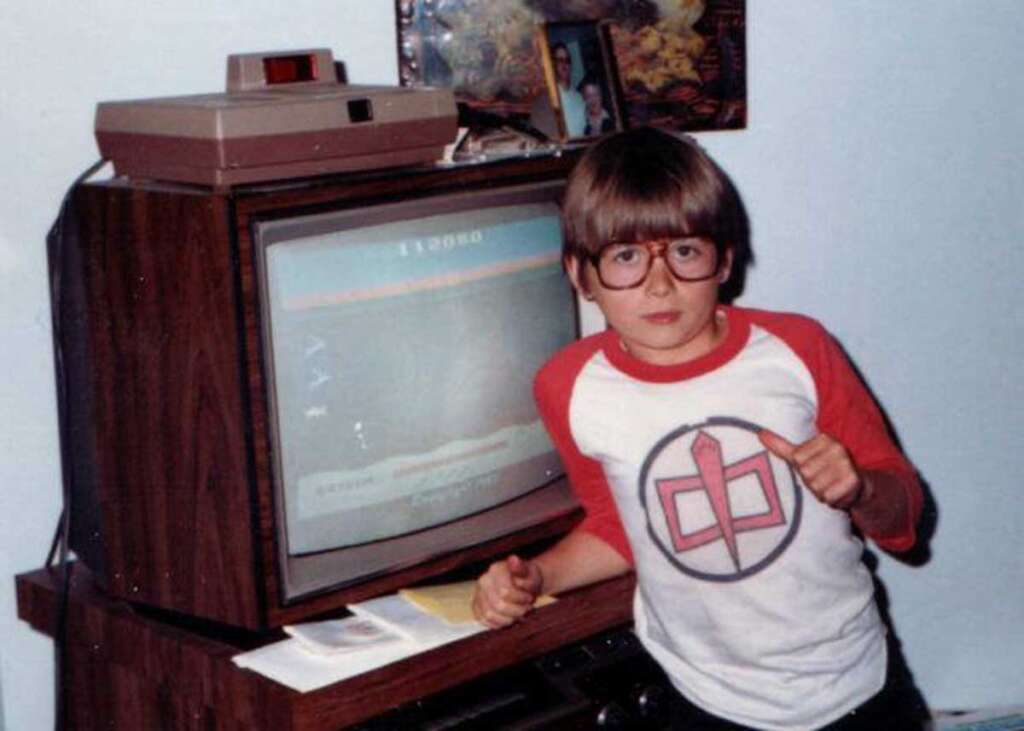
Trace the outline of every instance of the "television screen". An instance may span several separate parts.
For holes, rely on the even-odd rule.
[[[551,354],[574,339],[578,330],[572,294],[560,265],[561,240],[555,184],[543,184],[258,222],[255,229],[263,289],[263,319],[278,514],[286,556],[296,566],[317,564],[316,554],[331,552],[350,566],[340,574],[373,573],[460,547],[467,541],[483,541],[545,517],[534,508],[501,510],[560,477],[562,469],[533,404],[531,389],[534,373]],[[489,513],[494,515],[468,528],[457,521]],[[338,580],[337,565],[322,573]]]

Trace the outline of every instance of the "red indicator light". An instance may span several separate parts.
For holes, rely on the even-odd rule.
[[[317,80],[316,56],[309,54],[300,55],[271,57],[263,60],[265,80],[268,85],[273,85],[313,81]]]

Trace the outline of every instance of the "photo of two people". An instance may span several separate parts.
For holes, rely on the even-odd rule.
[[[534,99],[530,113],[530,124],[553,139],[568,140],[596,137],[622,128],[613,75],[610,70],[606,30],[601,24],[593,22],[576,23],[551,23],[543,25],[538,36],[547,89]]]

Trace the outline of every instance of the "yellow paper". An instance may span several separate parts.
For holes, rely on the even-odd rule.
[[[472,599],[477,581],[465,581],[453,583],[400,590],[399,594],[422,610],[450,624],[462,624],[475,621],[472,609]],[[555,597],[544,595],[537,598],[534,604],[535,608],[547,605],[555,601]]]

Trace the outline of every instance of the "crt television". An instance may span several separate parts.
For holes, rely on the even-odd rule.
[[[532,403],[531,383],[539,364],[577,336],[576,303],[561,269],[558,203],[571,159],[551,157],[457,168],[392,171],[216,190],[117,179],[78,186],[73,236],[59,254],[57,299],[71,452],[71,545],[107,591],[135,602],[257,630],[296,621],[560,534],[579,516],[559,462]]]

